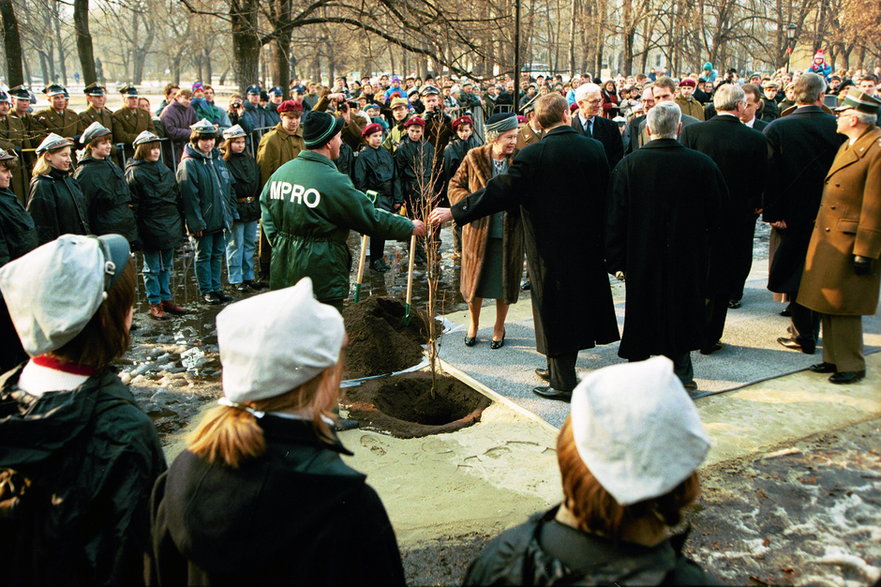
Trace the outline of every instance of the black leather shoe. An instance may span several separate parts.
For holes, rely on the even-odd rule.
[[[465,346],[471,347],[475,346],[477,342],[477,338],[475,337],[469,337],[465,336],[464,341]]]
[[[506,333],[503,333],[501,340],[496,340],[494,338],[491,342],[490,347],[492,350],[496,350],[502,348],[505,344],[505,337]]]
[[[561,391],[549,386],[534,387],[533,392],[537,395],[543,398],[567,402],[571,402],[572,392],[567,392]]]
[[[534,371],[537,376],[545,381],[549,381],[550,377],[550,374],[549,369],[537,368]]]
[[[709,355],[722,349],[724,344],[718,341],[709,347],[700,349],[700,353],[703,355]]]
[[[815,344],[800,344],[797,340],[787,337],[777,337],[777,342],[786,348],[799,351],[806,354],[814,354],[816,350]]]
[[[735,300],[733,299],[728,301],[728,308],[731,309],[736,309],[741,308],[742,304],[741,300]]]
[[[837,369],[835,365],[831,363],[825,362],[820,363],[809,366],[809,370],[815,373],[819,373],[823,374],[828,373],[836,373]]]
[[[222,291],[217,291],[212,293],[219,299],[221,303],[223,303],[230,302],[236,299],[231,296],[228,295]]]
[[[235,287],[236,291],[242,292],[246,292],[250,289],[247,284],[247,283],[243,282],[242,283],[236,284]]]
[[[339,417],[334,427],[336,431],[343,431],[355,429],[359,428],[360,426],[359,422],[355,420],[346,418]]]
[[[210,292],[203,295],[202,298],[205,303],[211,305],[218,305],[222,303],[221,299],[217,296],[215,292]]]
[[[866,373],[864,369],[860,371],[842,372],[837,372],[829,377],[829,381],[834,384],[846,384],[855,383],[863,379]]]
[[[789,306],[787,306],[784,310],[779,313],[781,316],[786,317],[791,317],[791,310]]]
[[[532,285],[530,280],[526,280],[521,283],[521,290],[524,291],[529,291],[532,289]]]

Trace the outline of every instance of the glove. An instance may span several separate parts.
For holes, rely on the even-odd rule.
[[[626,281],[625,280],[625,273],[622,271],[616,271],[614,275],[616,279],[622,282]]]
[[[872,259],[855,255],[853,261],[853,268],[856,275],[861,276],[867,275],[871,272],[872,266]]]

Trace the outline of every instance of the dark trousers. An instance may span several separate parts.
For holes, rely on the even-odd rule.
[[[259,232],[260,232],[259,250],[258,254],[259,258],[259,265],[261,278],[265,281],[267,281],[270,275],[271,253],[271,246],[266,236],[261,223]]]
[[[703,348],[708,349],[720,341],[724,330],[725,322],[727,315],[729,295],[727,294],[716,294],[707,301],[705,309],[705,336]]]
[[[574,389],[577,384],[575,368],[577,357],[577,351],[574,352],[547,356],[547,361],[549,373],[549,383],[551,387],[559,391],[570,392]]]
[[[736,243],[732,261],[732,274],[730,300],[742,300],[744,287],[750,271],[753,259],[753,253],[756,219],[756,215],[750,214],[738,220],[734,237]]]
[[[866,366],[863,351],[862,316],[843,316],[822,314],[823,346],[823,361],[835,365],[838,372],[864,371]]]
[[[693,367],[690,350],[679,354],[672,353],[663,355],[673,361],[674,373],[680,380],[683,384],[692,383],[694,379],[693,374]],[[628,362],[637,362],[647,360],[649,356],[630,358]]]
[[[812,348],[815,347],[819,334],[820,324],[820,315],[794,301],[790,303],[791,319],[790,333],[792,338],[797,342],[804,347]],[[797,292],[789,294],[789,300],[797,300]]]
[[[371,236],[369,240],[370,240],[369,249],[370,259],[372,263],[383,258],[384,254],[385,241],[386,240]]]

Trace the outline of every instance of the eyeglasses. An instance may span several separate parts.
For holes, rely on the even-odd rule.
[[[836,118],[844,118],[857,116],[852,112],[849,111],[845,111],[836,113]]]

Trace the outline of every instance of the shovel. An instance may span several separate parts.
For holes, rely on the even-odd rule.
[[[405,314],[401,321],[401,326],[409,326],[412,321],[411,308],[413,273],[415,259],[416,243],[416,236],[415,234],[411,236],[410,243],[409,260],[405,310]]]
[[[368,239],[368,235],[363,235],[361,239],[361,248],[355,288],[354,303],[359,303],[361,291],[363,280],[363,276],[366,259],[366,252]]]

